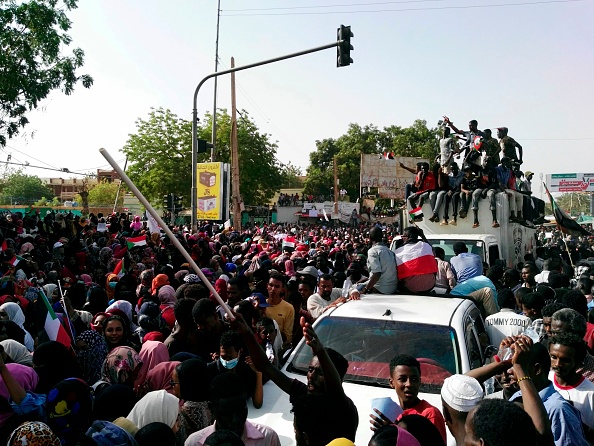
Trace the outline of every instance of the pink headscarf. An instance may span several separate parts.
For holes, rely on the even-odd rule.
[[[158,296],[160,303],[161,309],[163,309],[163,306],[169,307],[173,307],[177,301],[174,288],[170,285],[163,285],[158,291]]]
[[[143,344],[139,354],[140,358],[142,361],[142,365],[134,383],[134,388],[137,393],[147,377],[148,372],[156,366],[161,363],[169,360],[169,352],[166,346],[162,342],[146,340]]]
[[[289,277],[294,277],[297,275],[296,274],[292,260],[286,260],[284,264],[285,266],[285,274]]]
[[[5,365],[12,375],[25,391],[33,392],[35,389],[39,381],[39,377],[35,370],[31,367],[15,363],[10,363]],[[4,382],[0,377],[0,395],[6,399],[10,399],[10,394]]]
[[[21,247],[19,253],[21,255],[31,252],[34,248],[33,244],[29,242],[26,242],[21,245]]]
[[[159,364],[148,372],[145,383],[143,387],[148,391],[163,390],[173,394],[173,389],[170,384],[172,378],[172,374],[175,369],[182,362],[176,361],[167,361]]]
[[[142,227],[142,221],[141,223],[140,218],[137,214],[134,218],[134,219],[130,226],[134,231],[137,231],[141,229]]]

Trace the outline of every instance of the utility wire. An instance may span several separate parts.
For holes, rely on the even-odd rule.
[[[335,7],[342,7],[365,6],[381,5],[392,4],[415,3],[438,2],[447,0],[402,0],[398,1],[375,2],[363,3],[338,4],[326,5],[304,6],[277,7],[265,8],[254,8],[232,9],[226,9],[225,11],[239,12],[248,11],[258,11],[281,10],[306,9],[328,8]]]
[[[544,0],[540,1],[535,1],[515,3],[505,3],[477,5],[441,6],[429,7],[390,9],[366,10],[342,11],[323,11],[319,12],[315,11],[308,12],[260,13],[234,14],[220,14],[225,17],[237,17],[260,16],[278,16],[301,15],[319,15],[342,14],[384,13],[391,12],[429,11],[442,10],[453,10],[478,9],[504,7],[531,6],[553,4],[570,3],[583,2],[592,0]]]

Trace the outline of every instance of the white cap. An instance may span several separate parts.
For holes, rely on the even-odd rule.
[[[479,382],[474,378],[465,375],[457,374],[445,379],[441,391],[441,396],[445,403],[453,409],[462,412],[468,413],[483,399],[484,395],[483,389]]]
[[[63,243],[62,243],[58,241],[59,242],[57,242],[53,245],[53,249],[55,249],[63,246]]]

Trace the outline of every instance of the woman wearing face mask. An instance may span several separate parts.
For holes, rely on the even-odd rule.
[[[249,356],[244,357],[243,352],[245,347],[242,339],[240,335],[233,331],[227,331],[221,335],[219,356],[212,362],[207,365],[210,380],[223,373],[230,372],[237,374],[243,380],[248,396],[252,398],[252,402],[255,408],[261,408],[263,400],[262,374],[256,370]]]

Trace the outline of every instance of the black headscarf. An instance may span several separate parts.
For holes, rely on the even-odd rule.
[[[186,360],[176,367],[180,386],[180,398],[186,401],[200,402],[209,400],[210,382],[210,378],[207,369],[206,362],[198,358]]]
[[[93,409],[93,419],[96,420],[112,421],[120,417],[126,417],[133,408],[138,400],[131,386],[120,384],[113,384],[101,390],[95,394]]]
[[[65,379],[72,378],[83,378],[80,369],[72,352],[61,343],[54,341],[49,341],[38,346],[33,353],[33,361],[35,370],[39,376],[39,382],[35,392],[46,394],[58,383]]]

